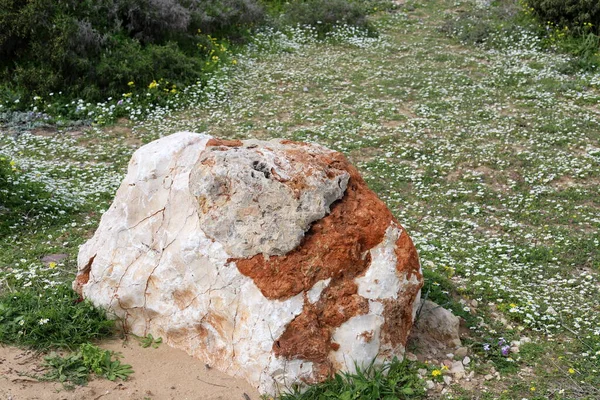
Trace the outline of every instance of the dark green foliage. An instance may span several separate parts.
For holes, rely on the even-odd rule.
[[[55,348],[59,347],[72,349],[91,340],[112,335],[114,322],[106,319],[105,311],[95,308],[89,301],[78,302],[78,296],[68,284],[63,284],[45,290],[25,289],[15,292],[7,292],[0,296],[0,342],[39,349]]]
[[[520,14],[518,4],[512,0],[499,2],[495,5],[485,9],[471,9],[454,16],[448,16],[444,24],[441,28],[442,32],[450,36],[455,37],[464,43],[473,44],[486,44],[493,47],[500,45],[497,38],[502,38],[514,36],[518,36],[523,26],[527,26],[529,21]]]
[[[562,27],[566,26],[570,28],[581,28],[591,23],[591,27],[596,34],[600,33],[600,2],[596,0],[526,0],[527,5],[533,9],[533,11],[540,21],[545,24],[549,22],[557,26]]]
[[[280,400],[324,400],[328,399],[345,400],[355,400],[359,399],[380,400],[413,399],[424,398],[425,394],[422,380],[417,375],[417,366],[405,361],[400,362],[396,358],[392,362],[381,367],[370,365],[363,369],[359,369],[355,374],[339,373],[333,378],[320,384],[310,386],[304,393],[299,389],[281,396]]]
[[[367,26],[367,21],[366,17],[367,13],[366,6],[362,3],[350,0],[296,0],[288,3],[282,8],[283,13],[282,18],[286,24],[293,25],[310,25],[316,27],[321,34],[331,30],[333,26],[345,24],[366,28]]]
[[[18,97],[23,105],[35,95],[45,96],[53,92],[62,92],[67,97],[98,101],[110,96],[117,97],[131,90],[126,84],[130,81],[139,82],[139,88],[145,87],[153,80],[164,79],[180,86],[196,82],[202,76],[204,61],[210,55],[202,51],[198,46],[205,34],[234,39],[242,37],[249,28],[264,21],[265,15],[263,7],[255,0],[108,0],[92,1],[68,0],[64,1],[42,0],[0,0],[0,76],[5,97]]]

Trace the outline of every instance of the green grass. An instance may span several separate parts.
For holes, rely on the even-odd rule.
[[[330,380],[322,384],[310,387],[306,390],[296,389],[280,397],[281,400],[315,400],[338,399],[343,400],[376,399],[388,400],[397,399],[413,399],[422,398],[425,393],[423,382],[418,376],[416,366],[406,361],[401,362],[396,359],[382,367],[371,364],[364,368],[360,368],[354,373],[338,373]]]
[[[62,348],[73,349],[80,345],[94,340],[111,336],[113,332],[114,322],[106,319],[105,313],[86,301],[80,302],[77,296],[67,284],[61,284],[55,287],[44,289],[35,287],[21,289],[11,292],[7,292],[0,296],[0,342],[20,346],[25,346],[40,350],[46,350],[54,348]]]

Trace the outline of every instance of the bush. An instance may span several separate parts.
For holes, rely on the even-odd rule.
[[[41,96],[61,92],[69,98],[83,98],[88,101],[101,101],[110,96],[119,96],[132,89],[126,84],[131,81],[140,82],[139,89],[161,78],[180,86],[196,82],[200,78],[205,60],[213,56],[198,46],[208,34],[240,40],[249,29],[265,20],[264,8],[255,0],[221,0],[217,1],[199,0],[67,0],[58,2],[51,0],[0,0],[0,78],[4,82],[2,91],[18,97],[23,106],[36,95]]]
[[[547,38],[546,42],[553,48],[575,56],[571,64],[575,69],[596,70],[600,65],[600,3],[596,0],[525,0],[529,8],[526,12],[531,12],[545,29]]]
[[[331,30],[336,25],[352,25],[364,28],[368,27],[366,16],[367,12],[366,6],[356,1],[340,0],[295,0],[283,6],[283,13],[282,18],[285,24],[292,25],[310,25],[316,27],[321,34]]]
[[[590,24],[596,34],[600,34],[600,3],[596,0],[526,0],[527,4],[542,23],[549,22],[559,27],[580,28]]]

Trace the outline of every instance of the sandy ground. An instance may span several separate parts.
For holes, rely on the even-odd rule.
[[[126,381],[111,382],[105,379],[93,379],[85,386],[78,387],[73,390],[66,390],[60,383],[40,382],[26,375],[42,375],[44,371],[40,366],[43,361],[43,355],[12,347],[0,347],[0,400],[124,400],[168,400],[172,399],[183,400],[187,399],[192,400],[259,400],[261,395],[245,381],[232,378],[227,375],[208,367],[202,362],[189,356],[184,352],[162,344],[157,348],[142,348],[136,339],[127,340],[117,340],[100,343],[100,347],[122,353],[122,362],[133,366],[134,374]]]

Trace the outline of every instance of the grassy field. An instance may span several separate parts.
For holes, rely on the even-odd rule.
[[[346,154],[411,234],[418,248],[427,281],[425,292],[465,317],[472,333],[466,343],[474,360],[467,369],[482,377],[496,370],[500,375],[469,389],[459,383],[439,397],[458,399],[600,399],[600,88],[600,74],[572,71],[568,57],[542,51],[539,39],[525,29],[497,30],[490,28],[477,43],[459,41],[466,37],[458,21],[465,15],[492,15],[484,5],[466,1],[427,0],[402,3],[396,10],[376,15],[379,37],[369,37],[351,28],[339,30],[323,43],[308,29],[297,29],[286,35],[267,32],[256,36],[247,53],[239,56],[236,64],[214,76],[205,89],[190,92],[196,106],[183,110],[156,109],[143,119],[134,115],[109,127],[57,129],[5,127],[0,137],[0,154],[18,189],[31,196],[19,218],[4,218],[0,225],[0,276],[2,296],[0,322],[7,323],[8,293],[23,286],[50,298],[74,276],[78,247],[92,234],[120,182],[132,152],[143,143],[186,129],[228,138],[285,138],[319,143]],[[516,353],[499,354],[486,348],[525,338],[532,339]],[[65,254],[65,259],[45,263],[39,260],[50,254]],[[415,392],[406,397],[422,397]]]

